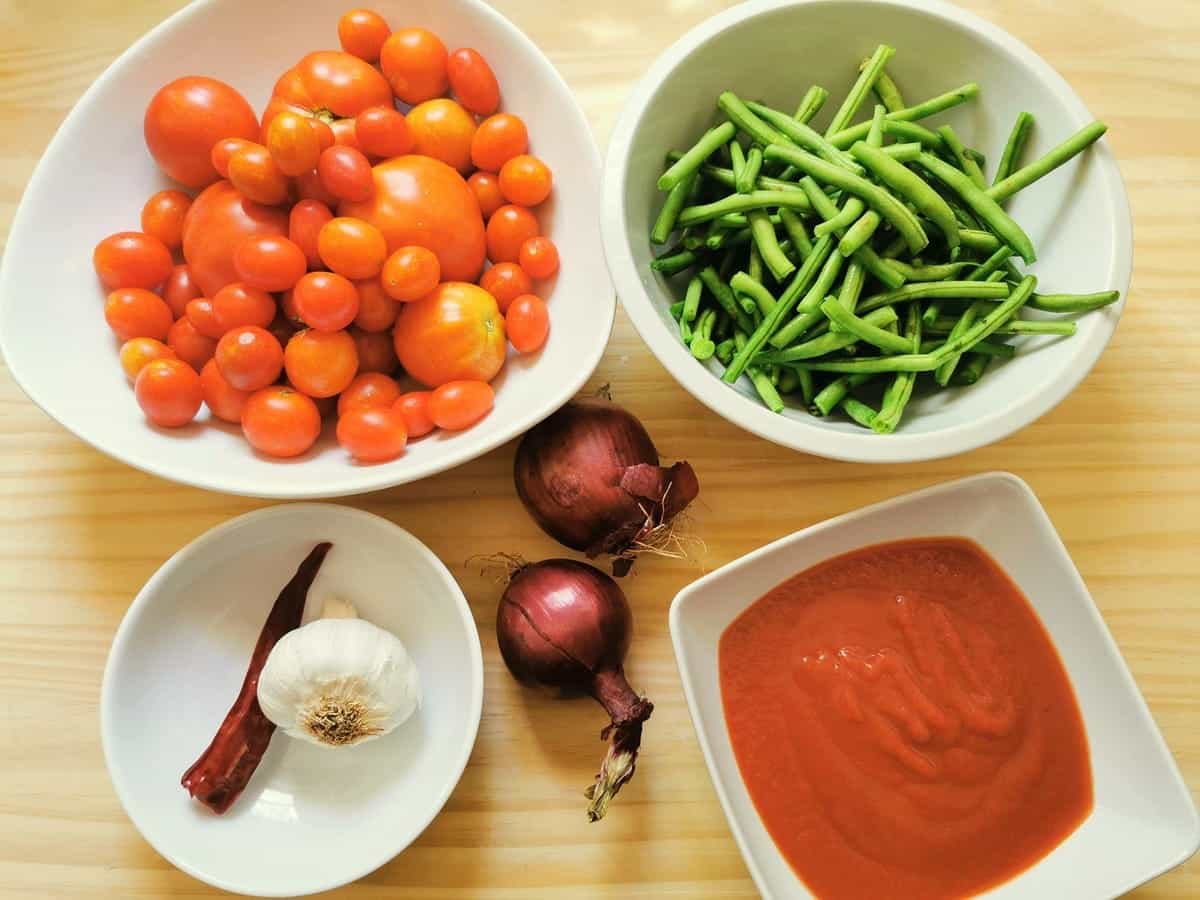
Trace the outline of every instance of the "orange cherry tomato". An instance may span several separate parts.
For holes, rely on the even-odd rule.
[[[318,252],[322,260],[329,269],[352,280],[363,279],[378,276],[387,257],[388,246],[383,234],[373,225],[362,219],[346,216],[331,219],[322,227],[318,235]]]
[[[390,407],[399,399],[401,392],[397,382],[385,374],[376,372],[360,372],[346,389],[338,396],[337,411],[339,415],[344,415],[350,409],[362,407],[369,408]]]
[[[524,122],[517,116],[505,112],[491,116],[480,123],[473,137],[471,148],[471,158],[476,168],[497,174],[508,160],[525,153],[528,148],[528,133]]]
[[[158,359],[148,363],[141,369],[134,383],[135,397],[144,414],[152,423],[164,427],[179,427],[192,421],[199,409],[202,401],[202,391],[199,377],[195,370],[178,359]]]
[[[287,386],[272,386],[249,395],[243,407],[241,422],[245,438],[255,450],[273,457],[284,458],[296,457],[310,449],[320,435],[322,417],[314,400]]]
[[[320,229],[334,217],[328,206],[317,200],[306,199],[298,201],[292,208],[289,215],[288,238],[299,247],[305,257],[307,268],[319,268],[322,264],[318,251],[317,241]]]
[[[355,320],[360,304],[358,292],[351,281],[338,274],[320,271],[306,274],[296,284],[292,292],[291,302],[295,313],[305,324],[320,331],[335,332],[343,330]]]
[[[307,269],[307,261],[304,251],[294,242],[283,236],[267,235],[255,235],[243,239],[235,249],[233,258],[234,268],[243,282],[250,286],[265,291],[278,292],[290,289]]]
[[[493,71],[482,55],[472,48],[462,48],[450,54],[447,61],[447,75],[452,92],[463,106],[475,115],[488,116],[494,113],[499,106],[500,98],[499,84]]]
[[[374,189],[372,170],[370,162],[362,152],[352,147],[335,144],[322,152],[317,165],[317,172],[325,189],[338,200],[363,201],[370,197]]]
[[[143,122],[146,145],[161,170],[169,177],[190,188],[203,188],[221,178],[212,159],[214,144],[226,138],[255,139],[259,132],[258,119],[249,103],[232,86],[211,78],[190,76],[171,81],[157,92],[147,107]]]
[[[184,224],[183,241],[183,255],[188,264],[191,276],[204,296],[212,297],[227,284],[240,280],[233,262],[233,253],[244,238],[255,235],[285,235],[288,229],[288,214],[284,210],[259,204],[245,198],[228,181],[219,181],[200,194],[194,201]]]
[[[350,10],[342,15],[338,23],[338,37],[343,50],[371,64],[379,59],[381,49],[391,32],[386,20],[378,13],[372,10],[359,8]]]
[[[500,312],[506,313],[511,302],[517,297],[532,291],[532,281],[526,271],[515,263],[505,262],[497,264],[486,270],[480,280],[479,285],[496,299]]]
[[[509,307],[505,317],[505,323],[509,341],[520,353],[533,353],[545,343],[549,329],[549,316],[546,304],[537,296],[530,293],[516,298]]]
[[[106,300],[104,314],[109,327],[120,340],[127,341],[137,338],[151,338],[164,341],[174,321],[169,305],[157,295],[143,288],[125,288],[112,291]]]
[[[251,139],[233,137],[219,140],[213,145],[210,155],[210,160],[214,168],[222,179],[228,179],[228,169],[229,161],[234,153],[246,146],[256,142]]]
[[[359,361],[359,372],[393,373],[398,364],[392,334],[387,332],[367,332],[354,328],[351,333],[354,340]]]
[[[220,336],[236,328],[251,326],[265,329],[274,321],[277,311],[277,305],[273,297],[263,290],[242,282],[235,282],[221,289],[211,300],[213,317],[220,330]],[[205,329],[200,328],[199,323],[193,322],[203,334]]]
[[[308,116],[288,110],[280,113],[271,121],[267,131],[266,146],[278,168],[287,176],[297,176],[315,167],[322,149],[320,136],[313,123],[318,121]]]
[[[229,161],[229,180],[242,195],[251,201],[270,206],[281,204],[289,197],[289,180],[276,164],[266,147],[259,144],[247,144],[234,152]]]
[[[472,282],[477,279],[482,268],[485,255],[484,225],[476,200],[463,179],[453,168],[437,160],[409,154],[374,166],[375,190],[371,199],[363,203],[343,203],[340,208],[341,215],[358,217],[370,222],[382,231],[390,251],[409,245],[420,245],[432,250],[438,258],[443,279]]]
[[[174,352],[178,358],[186,363],[198,372],[214,356],[217,343],[215,339],[202,335],[186,316],[175,321],[168,333],[167,344]]]
[[[382,286],[386,293],[395,300],[403,302],[411,302],[419,299],[427,294],[437,286],[441,278],[441,269],[437,256],[431,251],[422,246],[413,245],[399,248],[387,258],[381,274]]]
[[[277,380],[283,368],[284,352],[275,336],[260,326],[242,326],[227,332],[218,342],[214,358],[223,376],[234,388],[244,391],[257,391]]]
[[[398,303],[386,293],[380,278],[357,280],[354,284],[358,297],[358,312],[354,319],[355,326],[363,331],[372,333],[386,331],[393,325],[398,312]]]
[[[195,298],[187,304],[186,317],[199,335],[216,340],[220,338],[226,331],[217,320],[211,298]]]
[[[436,426],[446,430],[462,430],[475,424],[486,416],[494,406],[494,389],[484,381],[459,380],[446,383],[434,390],[429,401],[429,415]]]
[[[507,262],[519,262],[520,247],[530,238],[538,236],[540,230],[535,216],[526,208],[513,205],[506,205],[497,210],[489,220],[486,229],[486,236],[489,259],[494,263]]]
[[[406,104],[415,105],[443,95],[448,90],[447,60],[448,54],[445,46],[437,36],[423,28],[410,27],[400,29],[392,33],[383,44],[380,55],[380,66],[395,95]]]
[[[188,301],[201,296],[200,290],[192,278],[189,267],[185,264],[179,264],[174,266],[162,288],[162,297],[171,309],[173,316],[177,319],[184,315]]]
[[[548,197],[552,189],[552,175],[550,169],[539,158],[526,154],[522,154],[508,160],[502,167],[499,174],[499,180],[501,191],[509,202],[527,207],[539,205]]]
[[[179,248],[182,242],[183,223],[192,199],[185,193],[175,190],[165,190],[156,193],[148,199],[141,212],[141,226],[143,232],[157,238],[170,249]]]
[[[326,190],[318,174],[315,169],[302,174],[294,179],[297,196],[302,200],[311,200],[319,202],[330,209],[338,205],[338,199]]]
[[[433,431],[436,426],[430,417],[429,410],[429,403],[432,393],[428,391],[417,391],[404,394],[395,401],[393,408],[401,413],[404,418],[409,439],[421,437]]]
[[[464,379],[491,381],[504,364],[506,350],[503,320],[493,296],[476,285],[458,282],[446,282],[421,299],[403,306],[394,331],[395,348],[398,359],[408,373],[426,386],[433,387],[452,381]]]
[[[271,98],[263,114],[262,135],[267,135],[273,119],[285,110],[327,120],[337,141],[339,124],[346,120],[353,126],[353,118],[369,107],[392,104],[392,93],[386,79],[369,63],[349,53],[338,51],[318,51],[308,54],[281,76],[274,86]]]
[[[481,171],[477,171],[467,179],[467,183],[476,197],[482,215],[485,220],[491,217],[506,201],[500,190],[498,176],[493,173]]]
[[[122,369],[130,382],[135,381],[142,368],[148,363],[158,359],[177,359],[175,352],[162,342],[151,338],[132,338],[123,344],[120,350],[119,356]]]
[[[356,407],[339,416],[336,433],[339,444],[357,461],[370,463],[385,462],[396,458],[403,453],[407,440],[407,434],[404,417],[401,413],[386,407]]]
[[[159,238],[139,232],[119,232],[105,238],[97,244],[93,254],[94,267],[103,285],[111,290],[123,288],[153,288],[166,280],[171,273],[174,265],[169,250]]]
[[[289,342],[284,354],[284,362],[289,382],[298,390],[314,398],[332,397],[347,388],[353,380],[359,369],[357,350],[354,339],[346,331],[324,332],[310,329],[296,333]]]
[[[413,138],[405,117],[397,110],[389,106],[371,107],[358,114],[355,120],[355,135],[359,145],[364,153],[381,158],[390,158],[407,154],[413,149]]]
[[[242,412],[250,393],[236,389],[224,378],[215,360],[211,360],[205,364],[200,373],[200,379],[204,403],[215,417],[224,421],[236,424],[241,422]]]
[[[441,160],[462,173],[468,173],[472,168],[471,149],[477,125],[471,114],[458,103],[449,99],[440,98],[427,101],[413,108],[406,118],[412,135],[415,153]]]
[[[559,269],[559,255],[556,246],[550,238],[543,236],[537,236],[526,240],[521,246],[519,254],[520,267],[532,278],[541,280],[551,278]]]

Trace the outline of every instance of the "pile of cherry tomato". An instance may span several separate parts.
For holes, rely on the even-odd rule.
[[[161,88],[147,108],[143,126],[148,149],[161,170],[184,188],[154,193],[142,210],[141,231],[116,233],[101,241],[94,251],[94,267],[108,293],[104,317],[121,343],[120,361],[146,418],[159,427],[180,427],[193,421],[203,405],[215,419],[237,424],[256,451],[279,458],[303,454],[318,440],[323,418],[337,416],[337,441],[359,462],[380,462],[400,456],[411,437],[472,426],[493,409],[492,382],[505,363],[509,343],[520,354],[538,351],[550,330],[547,308],[534,286],[558,272],[558,252],[531,211],[550,196],[553,178],[547,165],[529,153],[527,127],[518,116],[500,111],[500,89],[490,65],[473,49],[448,50],[437,36],[421,27],[392,30],[378,13],[356,8],[337,23],[342,51],[313,51],[281,75],[261,119],[234,88],[210,77],[183,77]],[[419,387],[405,392],[396,377],[402,373]]]

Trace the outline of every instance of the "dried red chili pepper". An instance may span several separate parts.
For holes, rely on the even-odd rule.
[[[316,546],[299,566],[295,574],[278,596],[259,635],[240,693],[209,746],[200,757],[183,775],[181,783],[191,796],[219,814],[228,810],[237,799],[249,781],[267,748],[276,726],[262,712],[257,699],[258,678],[272,649],[282,636],[300,625],[309,590],[332,544],[325,542]]]

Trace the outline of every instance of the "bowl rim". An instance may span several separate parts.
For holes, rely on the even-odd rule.
[[[719,774],[716,756],[707,732],[717,726],[701,715],[693,666],[682,636],[685,607],[710,584],[737,570],[753,566],[763,558],[802,543],[820,533],[841,528],[932,497],[944,497],[984,485],[1003,486],[1018,491],[1032,516],[1046,525],[1049,552],[1068,573],[1086,600],[1086,612],[1096,626],[1107,658],[1115,661],[1120,676],[1136,700],[1138,718],[1160,750],[1166,769],[1180,796],[1186,799],[1191,813],[1189,845],[1177,856],[1148,870],[1146,875],[1120,887],[1112,896],[1120,896],[1183,864],[1200,849],[1200,812],[1176,760],[1099,608],[1046,509],[1031,486],[1018,475],[1003,470],[993,470],[934,484],[865,505],[811,524],[751,550],[684,586],[672,600],[668,614],[668,629],[688,712],[710,778],[730,830],[755,885],[764,898],[773,896],[759,866],[758,858],[733,811],[731,789]],[[1032,600],[1030,604],[1040,620],[1042,614]],[[1063,662],[1069,680],[1075,676]],[[738,784],[746,790],[739,773]],[[789,863],[788,868],[799,878]]]
[[[102,432],[91,433],[56,413],[53,400],[41,393],[34,382],[10,363],[9,342],[17,337],[7,335],[5,309],[19,301],[7,259],[19,256],[24,241],[33,239],[23,221],[29,214],[29,201],[53,175],[45,160],[56,156],[81,112],[108,83],[150,50],[162,34],[183,27],[215,5],[235,5],[238,0],[195,0],[144,33],[107,66],[74,104],[43,151],[25,187],[12,220],[5,252],[0,257],[0,353],[14,382],[38,408],[73,435],[109,457],[147,473],[180,484],[226,494],[273,500],[299,500],[341,497],[381,490],[417,481],[475,460],[527,431],[569,401],[593,374],[607,349],[615,321],[616,299],[610,277],[596,287],[594,302],[608,305],[607,326],[600,329],[586,354],[581,354],[572,374],[559,380],[545,408],[522,412],[510,418],[470,452],[455,451],[451,439],[444,449],[419,465],[405,465],[403,460],[367,466],[345,465],[345,473],[311,483],[298,476],[278,485],[257,483],[252,474],[231,479],[226,470],[216,466],[180,473],[167,456],[118,446]],[[487,26],[505,34],[539,62],[556,93],[566,100],[564,111],[572,127],[587,136],[588,156],[577,162],[598,180],[602,162],[593,130],[575,94],[552,62],[530,37],[484,0],[458,0],[486,22]],[[290,462],[303,472],[304,460]]]
[[[417,839],[440,813],[462,778],[477,740],[482,714],[484,666],[480,635],[464,591],[442,560],[416,536],[387,518],[339,503],[285,503],[262,508],[231,518],[205,531],[169,557],[141,588],[125,612],[110,645],[102,677],[99,710],[102,751],[109,780],[127,819],[150,846],[172,865],[200,881],[226,891],[253,896],[272,897],[300,896],[331,890],[360,879],[393,860]],[[119,767],[113,747],[118,729],[114,720],[114,669],[135,649],[129,646],[135,625],[150,607],[151,597],[161,592],[184,565],[202,560],[205,553],[235,532],[248,526],[260,527],[274,519],[315,514],[327,521],[338,517],[366,522],[396,540],[409,543],[430,563],[446,584],[449,599],[454,603],[462,622],[471,661],[470,694],[467,700],[469,738],[448,769],[453,775],[436,803],[432,805],[410,841],[348,875],[343,874],[311,886],[301,894],[257,889],[251,891],[205,872],[177,858],[171,849],[146,832],[131,811],[130,797],[122,781],[115,776]]]
[[[642,122],[647,106],[661,86],[684,60],[732,25],[781,9],[812,5],[836,6],[843,0],[749,0],[699,23],[659,55],[627,98],[612,131],[607,150],[602,184],[602,231],[607,260],[622,306],[645,343],[681,386],[710,409],[741,428],[780,445],[827,458],[863,463],[902,463],[938,459],[973,450],[1009,436],[1040,418],[1064,400],[1089,374],[1111,339],[1127,299],[1132,273],[1133,238],[1130,205],[1119,167],[1107,141],[1098,141],[1091,150],[1112,207],[1114,260],[1103,282],[1122,293],[1120,301],[1102,313],[1098,326],[1072,340],[1076,348],[1066,375],[967,422],[931,432],[881,436],[867,433],[836,431],[805,419],[778,415],[716,378],[706,367],[698,365],[658,313],[657,304],[641,278],[628,241],[624,191],[634,136]],[[861,3],[898,8],[940,18],[972,32],[1033,71],[1067,109],[1071,125],[1081,127],[1095,118],[1063,77],[1054,68],[1015,36],[973,13],[942,0],[856,0]]]

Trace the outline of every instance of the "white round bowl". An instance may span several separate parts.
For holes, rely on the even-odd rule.
[[[100,708],[104,756],[118,798],[137,829],[162,856],[187,873],[221,889],[258,896],[293,896],[331,889],[368,874],[408,846],[441,810],[466,766],[480,722],[483,685],[482,649],[467,600],[445,566],[412,535],[388,521],[360,510],[325,504],[301,504],[264,508],[219,525],[177,553],[159,569],[134,600],[115,637],[105,670]],[[353,601],[362,617],[398,635],[418,666],[422,694],[420,710],[389,735],[351,748],[327,749],[289,738],[278,730],[242,796],[220,817],[188,796],[180,777],[208,745],[239,692],[255,642],[276,596],[314,545],[325,539],[334,543],[309,594],[306,621],[319,612],[323,598],[332,593]]]
[[[720,363],[698,364],[681,342],[668,309],[683,287],[650,271],[649,231],[664,197],[654,186],[668,150],[689,148],[712,122],[717,94],[727,89],[781,108],[793,109],[810,84],[822,84],[832,93],[817,123],[823,127],[857,75],[857,63],[882,42],[898,49],[888,67],[911,104],[974,80],[982,86],[978,99],[930,122],[951,123],[967,143],[987,153],[993,172],[1016,114],[1025,109],[1037,118],[1026,158],[1033,159],[1094,118],[1061,76],[1024,44],[981,18],[941,0],[752,0],[706,20],[663,53],[633,90],[614,129],[607,152],[603,188],[603,230],[606,255],[621,301],[644,341],[675,378],[700,401],[731,422],[779,444],[826,457],[860,462],[907,462],[953,455],[999,440],[1039,418],[1069,394],[1092,368],[1114,331],[1124,302],[1079,318],[1079,333],[1070,339],[1025,339],[1015,360],[994,367],[974,386],[914,397],[896,434],[876,435],[837,417],[819,420],[796,406],[777,416],[761,405],[746,377],[733,388],[720,381]],[[1104,140],[1089,152],[1016,196],[1008,208],[1034,239],[1040,259],[1032,269],[1043,292],[1128,291],[1132,248],[1130,210],[1118,167]]]
[[[145,105],[160,86],[184,74],[212,75],[235,85],[261,113],[277,77],[309,50],[337,47],[336,20],[343,8],[320,0],[200,0],[161,24],[126,51],[84,95],[62,125],[36,169],[16,214],[0,272],[0,348],[15,379],[38,405],[79,437],[118,459],[156,475],[211,490],[269,498],[311,498],[353,494],[406,483],[464,463],[521,434],[567,401],[596,368],[611,330],[616,303],[603,257],[599,228],[599,156],[583,112],[557,71],[529,38],[481,0],[381,0],[373,5],[394,25],[420,25],[438,32],[449,48],[473,46],[487,58],[500,80],[503,108],[518,114],[528,123],[532,151],[547,161],[556,178],[553,198],[538,211],[544,232],[556,241],[563,263],[558,277],[539,287],[551,310],[551,336],[541,353],[527,357],[512,355],[497,382],[496,408],[483,422],[461,433],[439,433],[413,442],[401,458],[387,464],[355,465],[336,443],[329,423],[318,445],[301,459],[281,463],[255,454],[235,427],[209,424],[207,414],[183,430],[156,429],[145,422],[119,366],[117,343],[102,319],[104,293],[93,272],[91,260],[94,245],[111,232],[138,229],[140,210],[148,195],[172,184],[154,166],[141,137]]]

